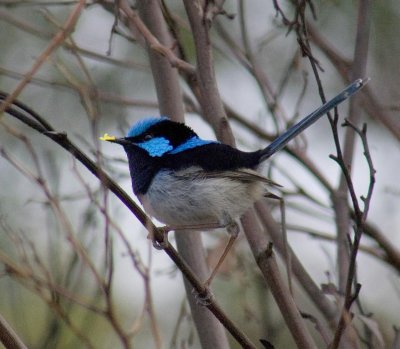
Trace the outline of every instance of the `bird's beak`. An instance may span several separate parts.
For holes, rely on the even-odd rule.
[[[98,138],[103,141],[107,141],[115,143],[122,145],[124,145],[128,144],[128,141],[124,138],[117,138],[114,136],[110,136],[109,134],[105,133],[102,137]]]

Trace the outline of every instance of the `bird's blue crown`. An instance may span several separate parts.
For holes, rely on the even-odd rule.
[[[142,119],[135,124],[128,130],[127,137],[136,137],[142,134],[147,131],[150,127],[165,120],[170,120],[166,117],[152,117],[150,118]]]
[[[191,128],[182,123],[177,123],[172,121],[166,117],[151,117],[139,121],[129,129],[126,138],[131,140],[137,146],[145,150],[151,157],[160,157],[166,154],[176,154],[193,148],[212,143],[219,143],[214,141],[206,140],[201,139]]]

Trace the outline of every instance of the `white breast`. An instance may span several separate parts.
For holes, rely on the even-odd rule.
[[[252,181],[248,180],[244,182],[237,178],[231,178],[215,177],[209,178],[196,175],[200,169],[191,169],[175,173],[171,171],[160,171],[154,178],[146,195],[139,197],[147,213],[165,224],[177,226],[184,225],[191,225],[213,223],[219,223],[223,224],[227,215],[233,219],[239,218],[255,201],[261,198],[266,191],[264,186],[261,181],[257,180]]]

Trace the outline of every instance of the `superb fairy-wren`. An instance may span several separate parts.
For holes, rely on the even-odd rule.
[[[338,95],[285,132],[264,149],[251,152],[245,152],[219,142],[201,139],[192,129],[183,123],[175,122],[165,117],[150,118],[139,121],[129,130],[126,137],[116,138],[105,134],[101,139],[122,145],[127,154],[133,189],[147,213],[165,224],[173,230],[189,228],[199,228],[210,229],[225,226],[234,238],[238,232],[238,226],[234,221],[239,217],[266,193],[266,188],[275,184],[257,172],[260,164],[282,148],[292,139],[323,115],[360,89],[366,82],[360,79],[350,85]]]

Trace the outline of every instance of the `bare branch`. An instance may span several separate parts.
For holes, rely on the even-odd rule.
[[[85,0],[80,0],[73,11],[70,14],[65,23],[63,27],[54,37],[46,49],[42,53],[35,62],[30,71],[18,85],[12,93],[5,99],[0,107],[0,116],[7,109],[18,96],[27,84],[37,72],[41,66],[45,61],[52,53],[68,36],[71,31],[72,31],[85,4]]]
[[[0,314],[0,341],[4,346],[7,349],[27,349],[27,347],[22,341],[17,334],[13,329],[8,323],[4,317]]]

